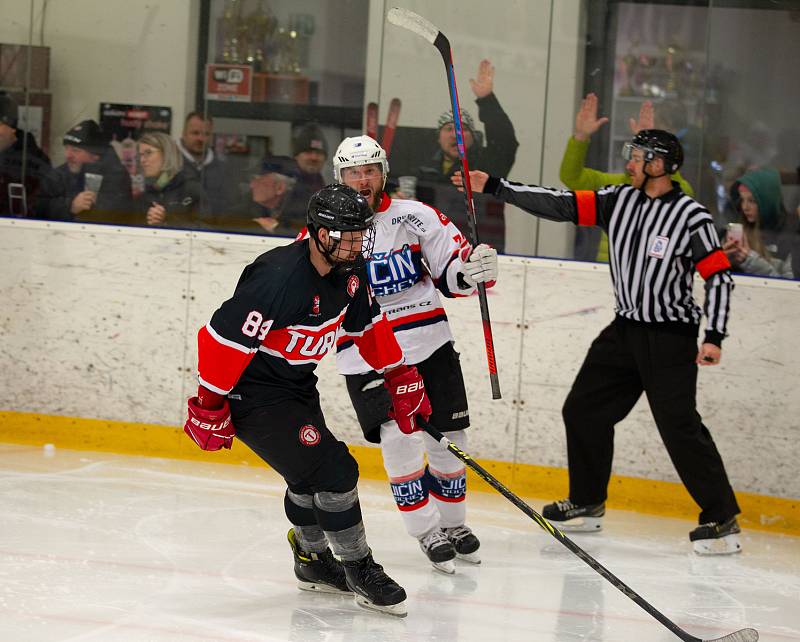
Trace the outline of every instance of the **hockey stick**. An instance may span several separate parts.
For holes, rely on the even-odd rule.
[[[390,103],[387,119],[383,132],[380,144],[389,158],[399,117],[401,106],[401,101],[397,98],[393,98]]]
[[[378,123],[378,104],[374,102],[370,102],[367,106],[365,126],[365,130],[366,135],[374,139],[377,139]]]
[[[472,242],[474,247],[479,244],[478,231],[463,135],[463,128],[454,72],[451,47],[449,41],[440,30],[424,18],[409,10],[395,7],[389,10],[387,18],[390,23],[409,30],[435,46],[442,56],[446,71],[456,133],[457,144],[464,180],[464,193]],[[484,282],[477,285],[493,400],[501,398],[486,291]]]
[[[632,589],[571,540],[500,482],[481,466],[444,436],[433,426],[418,415],[417,422],[428,434],[474,471],[485,481],[545,530],[588,565],[639,606],[685,642],[756,642],[759,638],[758,632],[751,628],[742,629],[722,637],[706,640],[692,636],[657,610]]]

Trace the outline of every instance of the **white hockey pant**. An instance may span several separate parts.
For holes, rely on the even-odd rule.
[[[466,470],[464,464],[425,432],[416,432],[411,435],[404,435],[393,420],[381,425],[381,445],[384,463],[396,503],[403,517],[407,533],[418,539],[437,527],[447,528],[463,525],[465,521],[466,505]],[[467,449],[467,435],[465,430],[446,432],[446,437],[461,449]],[[429,466],[424,465],[426,453]]]

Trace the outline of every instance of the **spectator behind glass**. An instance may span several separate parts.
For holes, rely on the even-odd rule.
[[[292,140],[292,153],[296,166],[295,173],[296,181],[291,193],[287,195],[282,207],[282,221],[293,229],[298,227],[302,229],[305,225],[307,208],[310,197],[328,183],[321,173],[328,156],[328,146],[327,141],[321,129],[316,123],[311,122],[305,124],[297,130]]]
[[[187,176],[199,181],[207,197],[210,212],[215,215],[225,214],[235,202],[235,181],[231,180],[227,161],[212,149],[211,144],[213,133],[213,120],[199,112],[191,112],[186,117],[181,138],[176,142],[184,160],[183,167]]]
[[[465,145],[469,169],[478,169],[497,176],[506,176],[512,168],[519,143],[516,139],[513,125],[501,106],[493,91],[495,69],[489,60],[482,60],[479,66],[477,78],[469,80],[478,108],[478,116],[486,131],[486,142],[484,146],[482,134],[477,131],[473,119],[467,110],[461,109]],[[460,170],[460,165],[452,109],[441,114],[437,124],[438,149],[434,156],[425,163],[419,165],[418,179],[450,184],[450,178],[454,172]]]
[[[60,194],[60,184],[47,155],[41,150],[32,134],[18,128],[18,106],[5,92],[0,92],[0,216],[27,216],[50,219],[70,219],[69,211],[59,211],[57,198]]]
[[[481,60],[476,77],[470,80],[470,86],[475,96],[479,119],[485,130],[485,139],[468,110],[461,108],[461,114],[467,159],[470,169],[477,168],[495,175],[508,175],[514,163],[518,146],[513,125],[494,94],[494,68],[489,60]],[[469,226],[464,198],[450,183],[450,177],[461,168],[456,138],[452,109],[441,114],[438,120],[436,133],[437,149],[430,158],[411,163],[416,169],[416,198],[442,211],[460,230],[468,230]],[[480,240],[503,252],[505,239],[504,204],[489,194],[473,194]],[[397,191],[392,194],[398,198],[406,198],[412,195]]]
[[[229,231],[254,232],[266,232],[273,235],[294,236],[305,226],[305,220],[286,219],[285,205],[296,184],[299,171],[294,159],[284,156],[275,156],[264,159],[253,170],[249,186],[250,192],[248,202],[232,210],[232,215],[216,220],[217,226]]]
[[[69,130],[62,139],[65,155],[65,163],[55,169],[61,182],[63,195],[59,207],[74,217],[85,220],[113,222],[132,213],[133,206],[130,176],[98,124],[93,120],[84,120]]]
[[[576,116],[573,136],[568,140],[560,168],[559,178],[568,189],[596,191],[607,185],[631,184],[631,176],[626,173],[607,173],[585,167],[585,163],[592,135],[608,122],[608,117],[598,117],[598,97],[593,93],[589,93],[582,101]],[[575,233],[575,258],[579,260],[608,262],[608,236],[598,227],[579,227]],[[654,129],[655,114],[651,100],[641,104],[638,121],[631,118],[628,123],[634,137],[640,130]],[[695,196],[692,187],[677,171],[671,178],[679,184],[682,191],[689,196]]]
[[[796,234],[797,220],[788,218],[782,202],[780,175],[776,169],[764,168],[747,172],[732,184],[731,199],[739,214],[742,228],[741,241],[736,230],[729,229],[723,248],[735,270],[748,274],[792,278],[793,274],[790,243],[792,234]]]
[[[149,132],[140,137],[138,141],[139,162],[145,178],[145,190],[139,199],[139,211],[146,214],[146,224],[151,225],[165,225],[171,227],[199,227],[204,223],[201,219],[207,212],[207,201],[200,182],[184,171],[181,153],[175,141],[167,135],[159,132]]]

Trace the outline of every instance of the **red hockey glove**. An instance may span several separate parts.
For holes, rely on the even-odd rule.
[[[384,375],[384,384],[391,394],[393,408],[389,413],[390,417],[394,419],[403,433],[409,434],[422,429],[417,426],[415,417],[418,413],[426,420],[430,417],[432,410],[431,405],[424,388],[424,383],[422,378],[415,367],[401,366]]]
[[[220,409],[206,409],[201,406],[198,397],[193,397],[188,400],[188,418],[184,426],[184,430],[201,449],[209,451],[215,451],[224,448],[230,449],[235,430],[231,420],[229,404],[226,399]]]

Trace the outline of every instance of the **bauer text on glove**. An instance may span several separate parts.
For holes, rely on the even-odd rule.
[[[408,434],[421,429],[417,426],[416,417],[417,413],[427,420],[432,412],[431,405],[426,393],[423,380],[415,367],[401,366],[386,373],[384,377],[386,387],[390,393],[392,401],[392,409],[389,413],[390,417],[394,419],[403,433]]]
[[[184,426],[184,430],[201,449],[211,451],[226,448],[230,449],[235,432],[231,419],[229,404],[226,399],[220,409],[207,409],[202,407],[198,397],[193,397],[188,400],[188,418]]]

